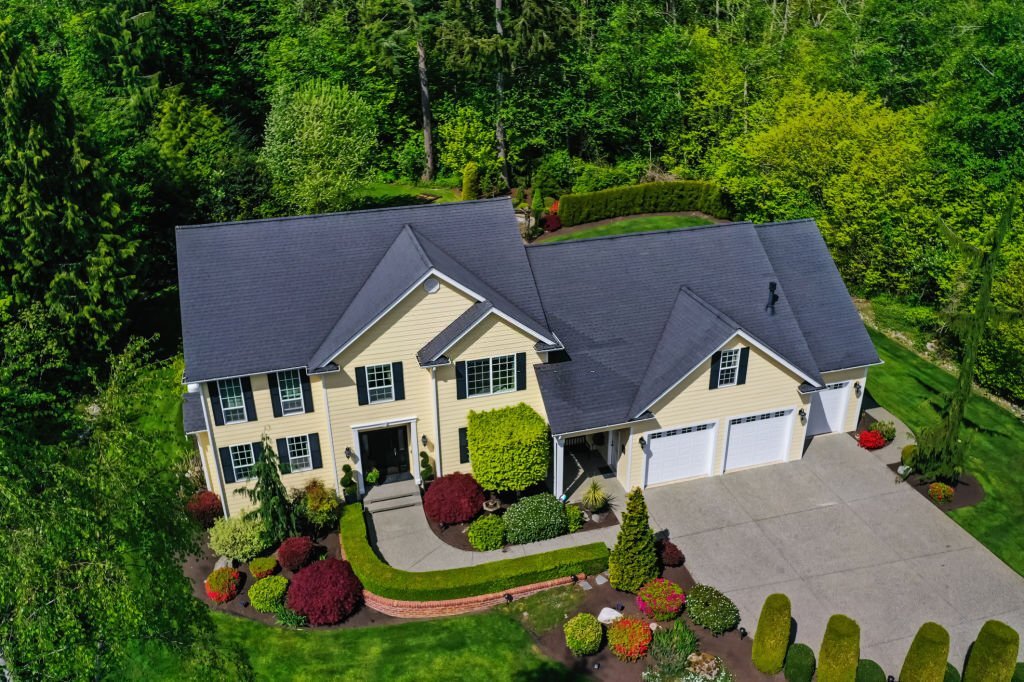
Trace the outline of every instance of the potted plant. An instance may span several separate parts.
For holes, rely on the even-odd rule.
[[[375,467],[365,475],[365,482],[369,485],[373,485],[377,484],[380,478],[380,471]]]

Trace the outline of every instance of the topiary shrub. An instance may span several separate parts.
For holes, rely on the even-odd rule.
[[[218,518],[222,518],[224,513],[220,498],[213,492],[206,490],[201,490],[192,495],[186,503],[186,514],[204,528],[210,529]]]
[[[925,682],[938,679],[944,676],[949,655],[950,641],[949,633],[941,626],[933,622],[926,622],[918,630],[906,655],[899,677],[901,682]]]
[[[501,517],[493,515],[485,515],[473,521],[468,530],[468,539],[471,545],[478,551],[487,551],[501,549],[505,543],[505,523]]]
[[[263,557],[256,558],[249,562],[249,571],[255,579],[259,579],[267,577],[271,575],[276,571],[278,564],[274,557]]]
[[[254,558],[268,547],[266,540],[262,523],[257,519],[246,519],[242,517],[225,518],[223,517],[216,520],[209,533],[209,547],[215,553],[240,562],[247,562]]]
[[[637,606],[644,615],[652,620],[661,621],[671,620],[678,616],[686,602],[686,597],[681,587],[677,584],[664,578],[656,578],[642,585],[636,597]]]
[[[569,530],[564,505],[550,493],[541,493],[524,499],[510,506],[503,516],[507,539],[510,544],[523,544],[553,538],[564,534]]]
[[[297,571],[304,567],[312,560],[316,547],[311,538],[303,536],[284,539],[277,551],[277,559],[281,566],[290,571]]]
[[[989,620],[982,626],[977,639],[970,650],[964,671],[963,682],[1005,682],[1011,679],[1014,673],[1019,646],[1019,635],[1014,629],[999,621]]]
[[[563,628],[567,647],[574,655],[579,656],[593,655],[600,649],[604,635],[602,623],[593,615],[588,613],[580,613],[567,621]]]
[[[568,527],[568,533],[574,533],[578,531],[582,528],[584,522],[582,508],[572,504],[568,504],[564,506]]]
[[[236,597],[241,585],[241,573],[233,568],[223,567],[213,571],[204,582],[204,586],[207,596],[216,603],[224,603]]]
[[[815,657],[812,649],[807,645],[800,643],[795,643],[788,648],[783,671],[786,682],[811,682],[816,669]]]
[[[289,582],[284,576],[271,576],[256,581],[249,590],[248,595],[252,607],[257,611],[263,613],[277,613],[283,606]]]
[[[432,482],[423,498],[424,513],[434,522],[444,525],[448,525],[467,522],[476,517],[481,511],[484,500],[483,490],[474,478],[468,474],[457,472],[443,476]]]
[[[545,480],[551,458],[551,439],[548,426],[543,417],[525,403],[482,412],[469,411],[467,426],[467,441],[474,478],[486,489],[497,491],[520,491]]]
[[[902,464],[913,468],[917,452],[917,444],[908,444],[901,450],[901,464]]]
[[[687,658],[698,650],[698,638],[683,620],[676,620],[671,628],[660,628],[654,632],[652,640],[648,653],[652,662],[651,669],[664,678],[671,679],[680,677],[686,672],[688,665]]]
[[[687,609],[691,618],[696,624],[706,628],[716,636],[733,629],[739,624],[739,611],[735,604],[726,596],[715,588],[701,584],[693,585],[687,597]]]
[[[646,655],[653,636],[649,624],[641,619],[630,617],[621,617],[608,626],[607,637],[610,650],[621,661],[635,661]]]
[[[642,492],[639,488],[634,488],[627,496],[627,505],[623,516],[615,545],[609,557],[609,582],[613,588],[623,591],[635,593],[649,580],[660,575],[658,559],[645,501]]]
[[[287,593],[287,607],[298,614],[306,617],[310,625],[332,625],[343,621],[353,613],[362,601],[362,586],[347,561],[329,557],[309,565],[295,576]]]
[[[304,488],[297,503],[297,508],[300,515],[308,524],[312,528],[317,530],[336,525],[339,518],[341,503],[334,491],[327,489],[319,479],[313,479]]]
[[[871,660],[865,659],[861,659],[858,663],[856,674],[856,682],[886,682],[887,677],[880,665]]]
[[[770,676],[782,671],[790,641],[791,625],[791,602],[785,594],[776,593],[768,596],[763,605],[758,622],[752,649],[752,659],[755,667],[761,672]]]
[[[462,176],[462,200],[471,200],[479,198],[481,181],[480,178],[480,169],[477,163],[470,161],[463,167]]]
[[[860,631],[858,623],[843,615],[837,614],[832,616],[828,622],[819,654],[817,677],[818,682],[855,682],[860,650]]]
[[[685,558],[683,554],[675,544],[667,539],[660,539],[656,541],[656,549],[662,566],[669,567],[677,567],[683,565]]]

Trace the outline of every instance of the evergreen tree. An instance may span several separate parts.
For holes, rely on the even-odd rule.
[[[276,544],[285,538],[295,534],[297,525],[295,510],[289,499],[286,489],[281,480],[278,458],[271,445],[269,438],[265,433],[262,440],[262,450],[253,467],[255,482],[252,487],[241,488],[235,493],[246,495],[250,501],[257,505],[255,509],[247,513],[246,517],[258,518],[262,522],[267,543]],[[283,473],[288,473],[286,466]]]
[[[634,488],[627,496],[627,504],[615,545],[609,557],[609,582],[615,589],[635,593],[650,579],[657,577],[660,573],[654,535],[651,529],[646,504],[640,488]]]

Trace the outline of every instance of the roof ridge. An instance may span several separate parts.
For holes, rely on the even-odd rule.
[[[816,222],[814,218],[800,218],[796,219],[791,219],[787,220],[766,222],[767,223],[754,224],[754,228],[770,227],[770,226],[791,224],[800,223],[814,223]]]
[[[684,292],[710,313],[728,325],[735,326],[737,330],[741,330],[742,326],[728,315],[708,302],[687,286],[682,285],[677,296]],[[672,305],[675,306],[675,300]]]
[[[748,225],[756,227],[751,221],[744,220],[725,223],[716,223],[687,227],[682,227],[629,233],[576,239],[570,239],[531,244],[529,248],[561,246],[614,239],[664,234],[687,233],[693,233],[710,229]]]

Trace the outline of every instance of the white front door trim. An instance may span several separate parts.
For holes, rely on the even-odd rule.
[[[409,426],[409,436],[411,440],[409,451],[410,467],[417,484],[421,484],[418,464],[417,421],[418,417],[407,417],[398,419],[393,419],[356,425],[351,427],[356,458],[356,465],[355,469],[358,473],[358,486],[361,497],[365,493],[363,462],[359,434],[363,431],[377,430],[394,426],[405,425]]]

